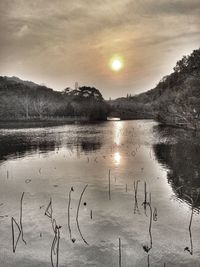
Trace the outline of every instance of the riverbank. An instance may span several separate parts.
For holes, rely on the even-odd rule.
[[[0,129],[11,129],[18,128],[16,129],[25,128],[42,128],[55,126],[59,126],[69,124],[81,124],[100,123],[108,121],[127,121],[148,120],[152,120],[157,121],[160,125],[164,127],[164,126],[174,128],[178,128],[191,131],[199,131],[200,129],[200,124],[196,125],[196,127],[193,127],[195,126],[191,124],[173,123],[167,123],[156,120],[156,119],[150,116],[148,117],[138,117],[134,118],[130,117],[131,118],[121,117],[123,118],[117,117],[108,117],[107,120],[99,120],[91,121],[89,118],[85,117],[78,117],[58,118],[51,118],[33,119],[27,120],[23,119],[19,120],[0,120]]]
[[[63,125],[68,124],[90,122],[89,118],[87,117],[69,117],[65,118],[50,118],[32,119],[8,120],[0,120],[0,129],[4,129],[21,128],[30,128],[43,127],[47,127]]]

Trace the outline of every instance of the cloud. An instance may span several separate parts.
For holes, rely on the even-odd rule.
[[[16,33],[16,36],[20,38],[27,34],[29,31],[29,27],[27,25],[23,25]]]
[[[152,0],[116,0],[112,2],[108,0],[79,0],[75,1],[61,0],[37,0],[33,1],[21,0],[0,0],[0,31],[1,35],[0,46],[0,74],[20,75],[28,79],[32,79],[59,88],[65,87],[69,82],[77,80],[81,83],[91,84],[101,87],[105,96],[118,96],[124,94],[130,89],[129,93],[137,92],[151,88],[155,82],[159,80],[161,75],[167,74],[180,56],[184,53],[188,53],[199,45],[200,37],[200,20],[199,16],[200,6],[199,0],[188,1],[184,0],[164,0],[160,1]],[[109,59],[117,52],[125,58],[125,67],[123,72],[117,76],[112,73],[108,66]]]

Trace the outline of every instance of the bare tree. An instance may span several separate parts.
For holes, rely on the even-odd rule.
[[[48,112],[47,112],[49,108],[50,104],[50,103],[49,99],[43,96],[39,96],[33,100],[33,105],[35,113],[41,118],[46,114],[48,114]]]

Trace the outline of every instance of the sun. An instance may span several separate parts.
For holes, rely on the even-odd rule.
[[[115,59],[112,63],[112,68],[114,71],[118,71],[122,68],[122,64],[120,60],[119,59]]]
[[[120,71],[123,67],[123,63],[122,59],[118,57],[119,58],[112,58],[110,62],[110,66],[112,70],[116,72]]]

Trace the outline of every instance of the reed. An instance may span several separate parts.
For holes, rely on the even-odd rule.
[[[138,205],[137,197],[138,185],[140,181],[138,180],[136,181],[134,181],[134,214],[137,212],[139,215],[140,213]]]
[[[119,237],[119,246],[118,244],[119,250],[119,267],[123,266],[122,265],[122,261],[121,248],[121,240]]]
[[[90,218],[93,219],[93,212],[94,211],[90,210]]]
[[[58,267],[59,265],[59,257],[60,241],[60,230],[61,226],[57,226],[56,221],[55,224],[54,237],[51,247],[51,263],[52,267]],[[56,265],[54,265],[54,261],[53,254],[56,255]]]
[[[108,190],[109,200],[111,200],[111,180],[110,169],[109,172],[109,189]]]
[[[193,245],[192,230],[192,224],[194,209],[194,202],[192,198],[193,197],[191,197],[187,195],[185,195],[186,198],[191,201],[191,212],[189,224],[188,230],[189,230],[190,245],[190,249],[189,247],[185,247],[184,251],[188,251],[192,256],[193,254]]]
[[[70,239],[74,244],[74,239],[72,238],[72,234],[70,222],[70,212],[71,198],[71,194],[74,190],[72,186],[69,192],[69,196],[68,207],[68,227],[70,238]]]
[[[21,230],[19,225],[13,217],[11,218],[11,222],[12,238],[12,243],[13,253],[15,253],[17,246],[18,243],[21,235]],[[17,226],[19,233],[15,241],[15,235],[14,224]]]
[[[80,235],[85,244],[89,245],[88,243],[83,236],[81,230],[80,231],[79,218],[79,214],[80,206],[83,195],[85,191],[88,186],[88,183],[84,188],[82,192],[81,193],[78,204],[76,218],[77,227]]]
[[[150,257],[148,253],[147,258],[147,266],[150,267]]]
[[[18,243],[21,236],[23,242],[26,244],[26,241],[24,240],[23,231],[23,224],[22,222],[23,218],[23,214],[22,210],[23,211],[22,207],[23,203],[24,193],[23,191],[20,201],[20,208],[19,221],[19,225],[13,216],[11,219],[11,225],[12,237],[12,241],[13,253],[15,253],[17,246]],[[15,224],[17,228],[19,232],[19,233],[16,239],[15,238],[15,231],[14,226]]]
[[[147,206],[149,206],[150,212],[149,227],[149,231],[150,245],[148,246],[149,245],[144,245],[143,247],[144,251],[148,253],[152,248],[153,246],[152,231],[151,233],[152,227],[152,216],[153,218],[152,212],[152,208],[149,202],[148,201]]]
[[[145,215],[147,216],[146,210],[147,206],[147,189],[146,182],[144,182],[144,202],[142,204],[144,208]]]
[[[26,241],[24,240],[23,225],[22,221],[23,217],[23,211],[22,207],[23,203],[24,193],[23,191],[20,201],[20,222],[21,234],[22,240],[26,245]]]

